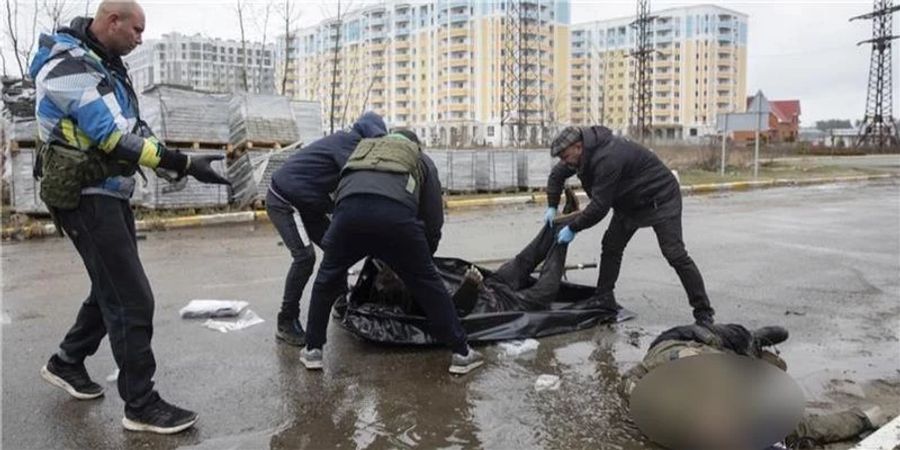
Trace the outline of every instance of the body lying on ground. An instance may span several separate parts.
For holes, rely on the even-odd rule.
[[[763,360],[783,370],[787,370],[786,362],[767,348],[787,340],[788,331],[781,327],[766,327],[751,331],[738,324],[715,325],[691,325],[675,327],[663,332],[652,342],[643,360],[625,374],[622,385],[622,393],[628,404],[636,387],[647,375],[676,361],[701,355],[727,354]],[[804,414],[799,423],[782,443],[775,444],[769,449],[788,448],[795,449],[808,448],[856,438],[862,433],[876,428],[886,422],[879,408],[875,406],[864,409],[857,408],[826,414]],[[700,384],[710,381],[699,380]]]

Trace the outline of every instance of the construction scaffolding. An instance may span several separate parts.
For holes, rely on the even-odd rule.
[[[539,0],[507,0],[502,35],[503,46],[502,50],[501,123],[501,144],[515,147],[544,144],[546,139],[546,126],[544,114],[543,76],[541,26],[541,6]]]
[[[652,33],[652,23],[655,17],[650,15],[650,0],[637,0],[637,19],[630,25],[636,31],[635,48],[631,53],[634,69],[632,81],[631,100],[631,128],[629,132],[630,136],[640,142],[652,139],[652,76],[653,70],[652,66],[654,51],[653,43],[651,39]]]
[[[880,151],[898,145],[898,136],[892,113],[892,97],[893,93],[892,74],[892,47],[891,42],[900,37],[892,34],[892,16],[895,11],[900,10],[900,6],[892,6],[892,0],[875,0],[873,12],[851,18],[850,21],[857,20],[873,20],[873,35],[872,39],[859,42],[858,45],[871,44],[872,48],[865,115],[859,131],[856,147],[863,146],[875,147]]]

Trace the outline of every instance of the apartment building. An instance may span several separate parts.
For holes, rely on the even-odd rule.
[[[743,112],[746,106],[747,50],[747,14],[716,6],[702,5],[658,10],[651,13],[655,17],[651,29],[651,40],[655,50],[652,63],[652,127],[655,139],[690,139],[714,133],[717,113]],[[636,29],[631,26],[636,17],[627,17],[571,25],[571,105],[566,121],[576,124],[602,123],[621,133],[626,133],[634,115],[634,58],[629,55],[635,47]]]
[[[570,65],[557,55],[569,55],[569,0],[507,0],[492,2],[477,0],[412,0],[370,5],[339,18],[331,18],[311,27],[280,36],[276,42],[276,83],[279,91],[298,99],[320,101],[323,106],[324,130],[330,131],[333,119],[335,129],[349,125],[362,111],[373,110],[383,115],[390,125],[413,128],[428,145],[463,146],[508,146],[512,137],[506,124],[519,120],[518,110],[529,126],[519,134],[527,144],[537,145],[552,138],[555,123],[569,112],[566,100]],[[526,43],[519,52],[528,55],[529,73],[521,79],[526,106],[511,113],[504,92],[504,77],[509,75],[504,62],[508,47],[505,38],[504,20],[512,1],[518,12],[529,21]]]
[[[240,41],[211,38],[197,34],[190,36],[170,32],[159,39],[149,39],[124,58],[136,91],[140,92],[153,84],[170,84],[188,86],[198,90],[213,92],[231,92],[244,90],[244,76],[246,72],[247,91],[253,93],[274,93],[274,45],[264,46],[260,43],[246,42],[247,59],[245,63],[244,48]]]

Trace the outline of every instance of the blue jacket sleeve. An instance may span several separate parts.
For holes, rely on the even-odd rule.
[[[133,163],[152,168],[158,167],[165,158],[162,167],[180,171],[185,169],[187,164],[187,156],[169,152],[153,137],[145,138],[130,132],[127,120],[115,95],[113,81],[90,64],[75,58],[66,58],[56,66],[53,71],[61,71],[59,65],[69,65],[69,75],[52,77],[47,74],[39,74],[39,87],[48,98],[76,124],[79,132],[101,150],[112,158]],[[76,131],[72,130],[72,139],[76,139]]]

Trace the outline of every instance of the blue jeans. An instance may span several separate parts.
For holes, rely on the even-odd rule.
[[[278,319],[279,323],[289,322],[295,320],[299,317],[300,305],[302,294],[313,272],[316,258],[312,243],[308,244],[303,241],[294,219],[295,208],[298,211],[305,230],[311,241],[321,247],[323,236],[331,223],[324,211],[304,205],[295,206],[288,203],[269,189],[266,199],[266,207],[268,216],[292,257],[292,262],[285,280],[281,310]]]
[[[342,200],[336,207],[332,223],[323,240],[324,256],[314,283],[307,326],[307,347],[320,350],[325,344],[327,327],[332,306],[340,294],[346,270],[366,256],[377,258],[387,264],[401,279],[430,322],[431,332],[456,353],[467,354],[467,340],[451,297],[435,267],[422,223],[413,210],[401,203],[379,195],[353,195]]]

